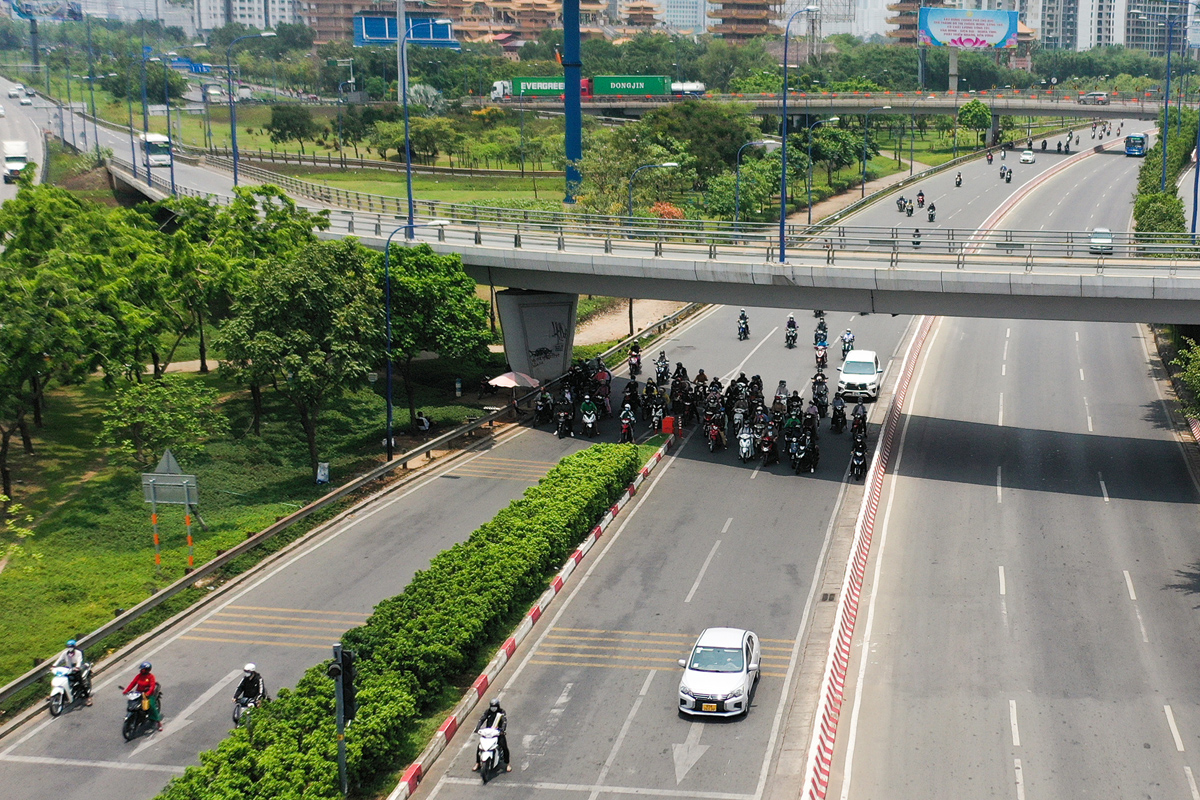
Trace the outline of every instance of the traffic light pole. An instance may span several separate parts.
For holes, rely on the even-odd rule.
[[[342,663],[342,647],[340,643],[333,645],[333,664],[330,669],[331,675],[334,679],[335,691],[335,713],[338,749],[338,763],[340,787],[343,796],[348,795],[348,785],[346,761],[345,722],[345,716]]]

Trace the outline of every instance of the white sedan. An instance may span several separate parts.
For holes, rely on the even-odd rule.
[[[24,106],[32,106],[33,104],[32,98],[28,96],[22,96],[19,101],[19,105]]]
[[[752,692],[759,678],[760,642],[756,634],[747,630],[719,627],[704,630],[693,647],[689,660],[680,659],[678,663],[685,670],[679,684],[679,712],[691,715],[734,716],[748,713]]]
[[[1020,163],[1025,164],[1031,164],[1036,162],[1036,157],[1033,150],[1025,150],[1020,157]]]

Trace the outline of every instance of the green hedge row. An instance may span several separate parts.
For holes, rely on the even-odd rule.
[[[395,768],[413,726],[445,689],[505,633],[516,615],[540,594],[565,559],[628,486],[640,467],[634,445],[600,444],[566,458],[545,477],[462,542],[434,557],[428,569],[417,573],[403,593],[380,603],[364,625],[347,632],[342,642],[359,655],[358,716],[347,730],[348,765],[352,783],[364,784]],[[233,731],[216,749],[200,754],[201,766],[189,768],[158,796],[162,800],[334,800],[338,797],[333,685],[324,662],[309,669],[293,690],[281,690],[277,699],[252,715],[250,725]]]
[[[1137,195],[1134,210],[1135,230],[1139,232],[1185,232],[1186,222],[1182,203],[1176,191],[1175,182],[1189,163],[1197,138],[1197,112],[1184,108],[1181,115],[1178,109],[1171,108],[1171,130],[1166,157],[1167,192],[1161,192],[1163,173],[1163,151],[1161,137],[1147,153],[1139,170]],[[1161,131],[1165,121],[1165,115],[1160,115],[1159,123]]]

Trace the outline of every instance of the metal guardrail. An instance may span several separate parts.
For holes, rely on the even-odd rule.
[[[239,161],[248,160],[264,163],[304,166],[367,169],[404,173],[407,169],[405,163],[373,159],[340,157],[328,152],[323,158],[313,154],[301,154],[258,149],[252,150],[238,147]],[[525,169],[524,173],[519,169],[501,169],[431,165],[413,163],[412,168],[413,173],[439,175],[489,177],[524,177],[553,179],[564,177],[563,171]],[[209,150],[195,150],[197,157],[207,155],[232,158],[232,151],[228,148],[214,148]]]
[[[286,516],[160,590],[153,595],[99,628],[77,639],[81,647],[86,649],[123,628],[157,606],[219,570],[235,559],[262,544],[275,535],[397,469],[407,469],[408,463],[424,455],[428,458],[434,450],[465,437],[486,426],[490,429],[494,423],[510,413],[510,408],[506,407],[455,428],[412,449],[338,487],[300,509]],[[607,358],[634,340],[663,330],[702,307],[699,303],[692,303],[644,328],[601,353],[598,358]],[[0,688],[0,705],[45,677],[53,660],[48,658],[23,675]],[[516,400],[519,405],[537,394],[536,389]],[[562,377],[549,381],[547,386],[556,384]]]

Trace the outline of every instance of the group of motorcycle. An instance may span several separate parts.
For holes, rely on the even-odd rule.
[[[912,217],[914,213],[915,209],[925,208],[925,196],[923,191],[919,191],[914,202],[913,198],[906,198],[899,196],[896,202],[898,211],[906,214],[907,217]],[[928,220],[931,222],[935,221],[936,211],[936,205],[932,200],[929,204],[927,211]],[[961,172],[956,178],[956,186],[961,186]]]
[[[558,437],[574,436],[574,424],[578,410],[582,427],[582,432],[590,438],[598,434],[598,419],[612,415],[611,396],[612,374],[599,358],[588,362],[580,361],[573,365],[564,377],[558,397],[554,399],[544,388],[535,401],[534,414],[534,426],[554,421]]]

